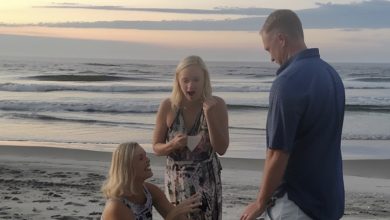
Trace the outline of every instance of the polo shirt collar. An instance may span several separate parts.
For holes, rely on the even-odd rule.
[[[297,60],[302,59],[313,57],[319,57],[319,49],[317,48],[309,48],[311,49],[306,49],[298,53],[291,57],[282,65],[281,65],[279,69],[277,70],[276,75],[278,75],[285,69],[293,62]]]

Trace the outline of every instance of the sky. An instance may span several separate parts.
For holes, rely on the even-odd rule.
[[[145,60],[180,60],[184,57],[193,54],[202,56],[206,61],[270,61],[269,55],[264,51],[259,31],[267,15],[276,9],[286,8],[294,10],[302,20],[307,47],[320,48],[321,57],[331,62],[390,62],[390,0],[319,0],[315,1],[303,0],[215,0],[211,1],[179,0],[80,0],[76,1],[58,0],[0,0],[0,57],[42,57],[65,58],[91,58]]]

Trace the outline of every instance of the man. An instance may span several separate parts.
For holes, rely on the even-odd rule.
[[[270,53],[272,61],[280,65],[270,91],[269,108],[266,127],[267,135],[267,150],[261,185],[256,201],[248,205],[242,215],[241,220],[254,219],[262,215],[266,219],[324,219],[329,220],[342,218],[344,210],[344,189],[341,152],[340,148],[345,102],[345,93],[343,84],[337,72],[328,64],[320,58],[319,49],[307,49],[304,39],[302,25],[297,15],[292,10],[276,10],[268,16],[260,32],[265,50]]]

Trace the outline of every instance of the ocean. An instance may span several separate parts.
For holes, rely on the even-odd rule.
[[[46,146],[55,147],[84,149],[100,151],[112,151],[119,143],[127,141],[138,141],[148,152],[152,152],[151,145],[156,112],[161,101],[170,95],[175,68],[179,61],[146,61],[82,59],[10,58],[2,57],[0,63],[0,145]],[[346,108],[342,144],[343,158],[348,159],[379,159],[390,158],[390,64],[346,63],[332,63],[333,67],[341,74],[346,90]],[[210,73],[214,95],[222,97],[228,104],[230,144],[225,157],[242,158],[265,158],[265,128],[269,91],[278,66],[272,63],[250,62],[210,62],[206,60]]]

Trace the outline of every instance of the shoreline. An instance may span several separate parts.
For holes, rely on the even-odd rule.
[[[105,200],[100,192],[100,187],[108,172],[111,159],[111,152],[106,152],[85,150],[44,147],[0,146],[0,194],[2,201],[0,208],[0,219],[98,219],[103,209]],[[390,178],[388,170],[390,166],[390,160],[344,160],[344,175],[346,194],[346,206],[344,219],[390,219]],[[246,204],[254,200],[258,190],[264,160],[254,159],[220,158],[223,168],[222,172],[223,194],[223,220],[229,220],[238,219]],[[165,158],[147,154],[150,158],[154,176],[149,180],[162,188],[164,183],[164,170]],[[161,219],[158,213],[154,212],[155,219]]]
[[[72,149],[52,147],[26,146],[0,145],[0,155],[11,155],[29,157],[41,157],[45,158],[49,157],[54,158],[68,159],[88,161],[111,162],[111,152],[77,149]],[[390,167],[390,159],[343,159],[343,171],[345,176],[353,176],[375,178],[390,179],[390,172],[383,168]],[[241,158],[219,157],[223,168],[230,169],[243,170],[262,171],[264,162],[264,159]],[[157,156],[151,153],[147,153],[152,165],[159,166],[165,166],[165,156]]]

